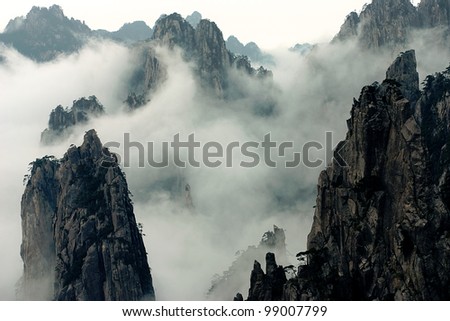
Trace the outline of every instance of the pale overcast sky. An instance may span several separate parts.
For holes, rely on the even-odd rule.
[[[0,30],[3,30],[10,19],[19,16],[26,15],[33,5],[47,7],[55,3],[62,7],[66,16],[85,21],[88,26],[93,29],[99,29],[116,30],[126,22],[131,22],[137,20],[143,20],[152,27],[157,18],[164,13],[177,12],[185,16],[197,9],[204,17],[216,22],[224,34],[225,38],[232,34],[237,36],[242,42],[254,41],[263,48],[288,47],[300,42],[327,42],[337,33],[347,14],[354,10],[359,12],[363,5],[371,0],[220,0],[76,0],[25,0],[13,1],[9,0],[9,5],[3,5],[0,14]]]

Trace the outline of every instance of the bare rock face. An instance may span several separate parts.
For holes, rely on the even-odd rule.
[[[160,18],[155,25],[153,38],[162,44],[171,47],[178,46],[184,50],[186,60],[193,60],[196,64],[196,70],[201,80],[204,87],[211,87],[217,96],[222,97],[226,85],[227,69],[231,66],[232,56],[226,48],[222,33],[215,23],[208,20],[203,19],[197,24],[195,28],[178,14],[173,14]]]
[[[422,0],[419,5],[418,8],[421,25],[425,27],[432,27],[445,26],[450,27],[450,1],[446,0]]]
[[[167,68],[158,59],[153,46],[161,45],[173,49],[177,47],[182,49],[183,57],[187,62],[192,62],[194,72],[197,76],[202,89],[208,94],[219,99],[228,99],[237,95],[229,94],[243,88],[234,88],[230,79],[230,69],[235,68],[241,70],[247,75],[259,79],[271,79],[271,72],[263,68],[255,70],[246,57],[237,57],[228,51],[222,33],[215,23],[205,19],[200,20],[194,27],[176,12],[170,15],[163,15],[155,24],[152,40],[141,48],[141,57],[137,60],[142,61],[131,80],[130,94],[126,102],[130,107],[135,108],[142,106],[150,100],[152,94],[167,78]]]
[[[446,29],[447,36],[448,32],[450,17],[450,2],[447,0],[422,0],[417,8],[413,6],[410,0],[374,0],[364,7],[360,15],[355,12],[350,13],[333,41],[344,41],[350,39],[356,39],[362,48],[367,49],[376,49],[380,48],[401,49],[411,40],[411,35],[414,30],[421,29],[435,28],[437,27]]]
[[[347,15],[346,19],[343,25],[341,26],[340,31],[333,40],[334,41],[343,41],[357,37],[358,33],[358,29],[360,21],[360,18],[356,12],[351,12],[351,13]]]
[[[91,130],[85,135],[83,144],[79,147],[72,146],[60,161],[46,157],[33,162],[31,174],[22,198],[22,238],[21,255],[24,262],[24,272],[21,282],[20,295],[24,299],[87,300],[153,300],[155,297],[144,244],[135,219],[126,180],[113,155],[103,147],[95,132]]]
[[[415,92],[418,87],[414,51],[408,51],[396,60],[387,72],[388,78],[381,84],[375,83],[362,89],[359,99],[355,100],[351,112],[346,139],[337,145],[335,159],[344,160],[347,166],[335,161],[320,174],[315,214],[307,245],[308,251],[299,254],[305,261],[298,268],[297,276],[284,284],[282,300],[450,300],[450,164],[450,67],[445,71],[426,78],[423,91],[415,99],[407,97],[409,92]],[[259,264],[254,265],[249,298],[260,300],[266,299],[268,292],[276,290],[268,286]]]
[[[386,79],[396,80],[400,85],[400,89],[405,97],[412,102],[417,100],[420,95],[419,84],[419,75],[417,71],[417,64],[414,50],[409,50],[401,54],[393,63],[388,69],[386,73]]]
[[[64,108],[60,105],[53,109],[49,117],[48,128],[43,131],[41,135],[41,143],[48,145],[56,141],[68,136],[76,125],[88,122],[92,118],[100,116],[105,113],[103,107],[95,96],[91,96],[87,98],[81,98],[73,102],[73,106],[70,108]]]
[[[148,42],[134,48],[137,58],[140,63],[137,67],[130,81],[129,91],[130,92],[125,102],[132,110],[141,107],[151,100],[151,97],[164,82],[167,78],[167,68],[157,57],[154,47]]]
[[[408,33],[411,28],[418,26],[416,10],[410,0],[373,0],[360,15],[361,30],[359,40],[364,48],[376,48],[398,44],[406,44],[408,37]]]
[[[447,180],[450,162],[446,155],[447,150],[450,82],[449,75],[441,74],[430,80],[430,87],[423,92],[417,103],[411,103],[403,94],[402,79],[415,79],[415,73],[411,71],[409,75],[401,74],[397,81],[386,80],[380,85],[367,86],[363,88],[359,100],[355,101],[348,124],[349,129],[346,139],[338,145],[339,155],[348,163],[346,168],[334,163],[321,174],[319,179],[317,203],[313,226],[308,238],[310,264],[299,269],[299,278],[286,284],[285,299],[352,300],[448,300],[450,296],[449,286],[450,254],[450,209],[448,205]],[[414,55],[410,52],[396,60],[387,73],[395,76],[401,60]],[[414,80],[407,88],[417,88]]]
[[[56,264],[55,241],[53,233],[53,222],[57,196],[58,184],[55,178],[59,165],[54,159],[46,157],[33,162],[32,175],[28,182],[25,192],[22,197],[22,209],[21,213],[22,227],[22,241],[20,253],[24,263],[24,274],[20,281],[19,298],[27,300],[45,300],[52,299],[54,276],[54,272]]]
[[[270,252],[266,254],[266,272],[263,271],[259,262],[257,261],[254,262],[254,267],[251,273],[249,294],[247,300],[250,301],[280,301],[283,297],[283,291],[284,285],[287,281],[284,269],[283,267],[277,265],[274,254]]]

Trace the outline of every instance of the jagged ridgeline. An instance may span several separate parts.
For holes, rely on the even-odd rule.
[[[393,48],[400,48],[412,40],[415,31],[420,30],[433,29],[432,35],[437,40],[443,44],[447,44],[450,24],[450,2],[447,0],[422,0],[416,8],[409,0],[374,0],[369,4],[365,5],[362,11],[359,15],[355,12],[350,13],[347,17],[339,32],[333,40],[334,42],[352,39],[357,39],[361,48],[366,49]]]
[[[151,97],[167,78],[167,68],[155,52],[155,46],[163,46],[170,49],[179,48],[183,50],[183,57],[186,61],[194,63],[193,70],[205,94],[216,98],[230,100],[242,97],[249,94],[240,86],[230,79],[230,74],[236,70],[242,71],[247,76],[252,77],[259,82],[262,97],[254,111],[260,114],[270,114],[275,106],[274,98],[266,93],[273,93],[272,73],[261,66],[255,70],[246,56],[236,56],[227,49],[222,33],[215,23],[206,19],[198,20],[195,28],[176,12],[170,15],[163,15],[155,24],[151,41],[135,47],[140,63],[131,79],[129,95],[125,102],[133,109],[140,107],[150,101]]]
[[[57,141],[60,141],[69,136],[76,125],[85,123],[93,118],[101,116],[105,114],[104,108],[95,96],[91,96],[87,98],[83,97],[73,102],[73,106],[70,108],[65,108],[60,105],[53,109],[49,116],[48,128],[41,133],[41,143],[45,145],[49,145]]]
[[[24,273],[19,285],[19,298],[30,300],[41,299],[68,300],[155,300],[155,295],[147,255],[140,230],[135,218],[126,179],[113,154],[103,147],[95,131],[91,130],[85,134],[83,144],[79,147],[71,146],[62,159],[58,160],[51,157],[44,157],[33,162],[30,176],[23,195],[21,204],[22,234],[21,256],[24,263]]]
[[[13,47],[23,55],[32,59],[37,62],[47,62],[53,60],[61,55],[68,55],[77,52],[87,44],[91,40],[109,39],[115,41],[127,44],[131,44],[150,38],[153,30],[141,21],[136,21],[132,23],[127,23],[118,30],[114,32],[110,32],[105,30],[91,30],[84,22],[65,16],[61,6],[55,5],[48,8],[35,7],[24,17],[20,17],[10,20],[3,33],[0,33],[0,41]]]
[[[336,161],[319,175],[317,202],[313,225],[308,238],[308,251],[299,255],[306,257],[307,264],[299,266],[297,277],[284,283],[283,290],[279,291],[280,278],[275,277],[274,258],[269,256],[267,265],[269,269],[264,275],[259,264],[254,267],[248,299],[264,299],[267,292],[272,294],[271,299],[286,300],[450,300],[450,152],[450,66],[446,71],[428,76],[424,82],[424,90],[420,92],[414,51],[408,51],[399,56],[388,70],[382,84],[375,83],[362,89],[359,99],[353,102],[346,139],[337,146],[336,158],[345,160],[348,166],[340,166]]]

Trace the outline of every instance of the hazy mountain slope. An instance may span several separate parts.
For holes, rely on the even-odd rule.
[[[56,4],[48,8],[42,7],[33,7],[26,17],[18,17],[10,21],[6,27],[4,33],[0,33],[0,42],[13,47],[22,54],[38,62],[45,62],[50,61],[63,54],[68,55],[77,52],[91,40],[96,39],[106,39],[131,44],[152,38],[152,29],[146,25],[142,20],[124,24],[119,30],[112,32],[104,30],[91,30],[85,23],[75,19],[66,17],[61,7]]]
[[[48,8],[33,7],[26,17],[19,17],[9,22],[3,34],[0,34],[0,41],[12,46],[24,55],[36,61],[40,62],[49,61],[61,54],[69,54],[77,51],[84,45],[91,33],[90,28],[78,20],[70,19],[65,16],[60,6],[54,5]]]

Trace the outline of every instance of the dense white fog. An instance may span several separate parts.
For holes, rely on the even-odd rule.
[[[158,57],[169,66],[167,79],[148,104],[132,113],[128,112],[122,103],[127,94],[127,81],[136,62],[128,49],[112,42],[91,43],[78,54],[61,58],[51,63],[37,64],[6,48],[0,50],[6,61],[0,68],[0,86],[1,90],[0,125],[2,141],[0,209],[0,254],[3,272],[0,276],[0,299],[14,299],[14,285],[22,273],[22,264],[19,253],[21,240],[20,201],[24,188],[22,181],[30,162],[45,155],[62,156],[72,142],[80,146],[85,130],[95,128],[103,143],[114,141],[124,144],[124,133],[129,133],[132,142],[155,142],[157,152],[162,141],[171,142],[177,132],[184,141],[192,132],[199,142],[217,141],[225,145],[231,142],[262,141],[265,134],[270,133],[276,142],[291,141],[299,148],[309,141],[324,142],[326,132],[333,132],[334,145],[344,137],[353,97],[357,97],[363,85],[383,80],[385,71],[397,53],[361,54],[353,44],[322,46],[306,57],[284,50],[272,52],[276,65],[271,68],[274,75],[274,89],[270,92],[276,100],[275,112],[269,116],[256,115],[252,108],[261,98],[262,93],[256,82],[239,73],[232,74],[233,81],[245,84],[248,93],[246,97],[228,102],[203,97],[190,65],[182,60],[179,52],[158,48]],[[131,167],[124,169],[133,198],[137,220],[144,225],[144,239],[149,257],[157,298],[161,300],[203,300],[210,286],[213,275],[222,273],[234,261],[236,252],[258,243],[263,233],[276,225],[286,230],[288,249],[294,264],[296,252],[305,249],[314,211],[317,176],[324,166],[310,169],[302,165],[294,169],[270,168],[264,165],[248,169],[237,166],[241,156],[235,155],[235,166],[228,168],[224,166],[214,169],[203,166],[199,168],[138,168],[136,155],[132,154]],[[95,95],[105,107],[107,115],[77,128],[70,138],[56,146],[39,146],[40,133],[46,128],[50,111],[58,105],[71,106],[74,99]],[[443,70],[449,62],[427,45],[418,41],[414,45],[419,65],[420,78],[431,72]],[[187,209],[184,197],[184,185],[191,185],[194,209]],[[249,283],[248,277],[239,290],[246,296]],[[323,152],[311,156],[324,158]],[[121,155],[123,150],[111,149]],[[253,267],[248,265],[248,276]]]

